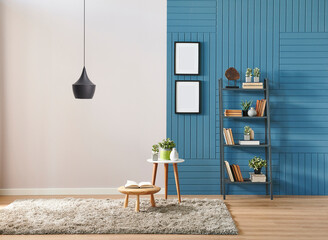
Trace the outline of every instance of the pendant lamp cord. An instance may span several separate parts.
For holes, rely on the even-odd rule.
[[[85,0],[84,1],[84,21],[83,25],[84,23],[83,28],[84,33],[83,40],[83,54],[84,52],[83,60],[83,64],[85,68]]]

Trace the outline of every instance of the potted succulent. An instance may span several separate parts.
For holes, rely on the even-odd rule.
[[[245,76],[246,76],[246,82],[251,82],[252,74],[252,69],[251,68],[247,68]]]
[[[241,103],[243,116],[248,116],[248,111],[253,102],[254,101],[250,101],[244,100],[246,101],[242,101]]]
[[[160,160],[170,160],[170,154],[172,150],[176,145],[170,138],[165,138],[167,139],[163,139],[163,141],[159,143],[158,144],[160,148]]]
[[[245,126],[244,129],[244,140],[246,141],[250,140],[251,130],[252,129],[248,126]]]
[[[158,160],[159,146],[158,144],[154,144],[152,147],[152,159],[153,161],[157,161]]]
[[[255,68],[253,71],[254,75],[254,82],[259,82],[260,73],[260,69],[259,68]]]
[[[267,161],[255,156],[256,157],[254,157],[250,160],[249,161],[249,167],[254,169],[254,173],[257,174],[261,174],[261,171],[262,167],[268,166],[267,165]]]

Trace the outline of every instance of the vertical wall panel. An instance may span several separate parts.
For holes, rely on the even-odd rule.
[[[226,69],[232,66],[239,70],[243,82],[246,68],[261,67],[261,80],[267,76],[270,81],[271,95],[273,163],[274,194],[320,195],[328,194],[328,154],[326,148],[328,141],[328,129],[327,122],[328,84],[322,82],[328,75],[328,0],[186,0],[180,1],[168,0],[168,4],[167,91],[167,136],[173,138],[178,144],[179,155],[187,160],[179,167],[182,194],[218,194],[220,189],[219,146],[218,78],[223,77]],[[178,41],[201,41],[201,74],[197,76],[174,76],[174,43]],[[200,80],[202,84],[202,114],[175,115],[175,82],[177,80]],[[244,150],[235,150],[227,149],[225,156],[229,161],[240,165],[244,177],[248,177],[249,168],[246,161],[254,155],[264,156],[262,151],[251,152]],[[226,126],[232,127],[236,139],[242,138],[242,129],[245,124],[250,124],[256,132],[256,136],[260,139],[264,136],[263,122],[255,123],[251,122],[225,121]],[[229,194],[264,194],[266,189],[256,186],[229,186]],[[263,96],[247,95],[238,95],[234,96],[224,96],[225,108],[238,108],[242,99],[258,99]],[[170,168],[169,181],[169,194],[175,194],[174,178]]]

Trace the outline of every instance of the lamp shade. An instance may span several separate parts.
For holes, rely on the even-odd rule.
[[[80,99],[92,99],[94,95],[95,91],[96,85],[92,83],[88,77],[85,67],[84,67],[81,75],[77,82],[76,82],[72,85],[75,98]]]

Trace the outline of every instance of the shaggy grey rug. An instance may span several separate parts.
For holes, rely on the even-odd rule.
[[[78,199],[74,198],[56,199],[40,199],[18,200],[0,210],[0,234],[110,234],[222,234],[238,234],[237,229],[225,204],[220,200],[196,199],[184,199],[180,205],[176,200],[155,199],[157,207],[150,207],[149,197],[146,199],[142,198],[140,205],[140,212],[134,212],[135,200],[132,196],[129,202],[129,207],[123,208],[123,200],[101,199]]]

